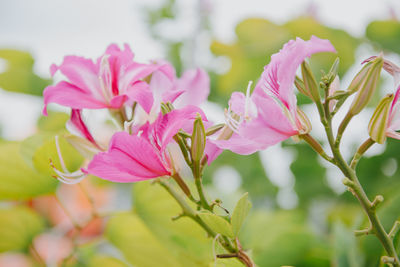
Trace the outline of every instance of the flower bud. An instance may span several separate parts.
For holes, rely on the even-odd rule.
[[[349,114],[353,116],[359,113],[369,102],[377,86],[379,80],[380,74],[383,64],[383,60],[380,56],[372,61],[366,64],[371,64],[365,70],[361,70],[357,75],[355,80],[360,73],[363,73],[359,78],[359,82],[357,88],[358,92],[353,101],[349,111]]]
[[[329,70],[328,76],[331,77],[331,83],[335,78],[336,76],[337,78],[339,67],[340,60],[341,59],[337,58],[336,59],[331,67],[330,72]]]
[[[192,136],[191,141],[191,155],[193,162],[200,162],[203,156],[205,148],[206,142],[206,138],[205,129],[200,115],[198,115],[195,120],[194,123]]]
[[[313,97],[309,94],[309,92],[307,92],[304,86],[304,82],[301,79],[301,78],[296,75],[294,83],[299,92],[311,98]]]
[[[362,82],[365,77],[370,69],[372,65],[372,62],[369,61],[368,63],[363,66],[363,67],[356,75],[353,79],[349,86],[347,90],[350,93],[348,94],[352,94],[358,91],[359,91],[360,88],[362,84]]]
[[[214,134],[222,129],[225,125],[226,124],[218,124],[216,125],[215,125],[211,127],[208,128],[206,132],[206,136],[209,136]]]
[[[308,93],[305,95],[309,95],[314,101],[318,101],[320,100],[319,87],[317,83],[309,65],[305,60],[301,65],[301,68],[304,85],[305,91]]]
[[[312,125],[310,121],[306,115],[301,109],[297,108],[297,112],[298,118],[301,124],[301,128],[299,131],[300,134],[305,134],[309,133],[312,129]]]
[[[393,100],[394,96],[393,94],[388,94],[390,95],[385,96],[379,103],[374,112],[369,123],[368,127],[368,131],[371,138],[373,140],[380,144],[384,143],[386,139],[386,131],[388,119],[389,117],[391,104]]]

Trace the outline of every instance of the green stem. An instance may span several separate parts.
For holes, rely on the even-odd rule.
[[[375,141],[370,138],[368,138],[358,149],[354,156],[353,157],[351,161],[350,166],[353,170],[356,168],[358,162],[364,153],[374,144],[375,144]]]
[[[340,137],[351,118],[347,115],[339,130],[341,133],[339,136],[339,132],[336,140],[334,143],[331,125],[331,117],[328,115],[326,119],[327,123],[324,125],[335,162],[335,164],[342,172],[349,181],[346,184],[351,190],[354,195],[358,200],[365,212],[371,224],[372,231],[377,237],[383,246],[388,256],[394,261],[393,266],[400,267],[400,262],[393,244],[393,242],[390,238],[379,219],[376,213],[376,205],[369,200],[363,188],[360,183],[354,170],[346,162],[340,152],[339,146],[340,144]],[[361,145],[359,150],[360,154],[364,153],[373,143],[368,141]],[[358,160],[356,155],[355,157],[357,160],[353,163],[354,167]]]
[[[200,226],[205,230],[210,237],[215,238],[217,235],[197,214],[188,204],[174,188],[164,181],[158,180],[158,182],[176,201],[180,206],[183,212],[182,216],[186,216],[190,218],[196,222]],[[239,250],[234,247],[227,237],[223,236],[218,237],[218,241],[229,253],[233,254],[237,254],[236,258],[248,267],[253,267],[253,264],[249,257],[243,250]]]
[[[353,116],[352,114],[348,113],[347,113],[345,117],[341,123],[338,129],[338,131],[335,142],[335,146],[338,147],[339,147],[342,136],[345,130]]]
[[[301,138],[309,144],[319,155],[329,162],[334,163],[334,162],[333,158],[327,155],[320,144],[310,135],[308,134],[303,134],[305,135],[300,135],[300,139]]]
[[[212,208],[209,204],[205,196],[203,186],[202,184],[201,167],[199,163],[194,163],[192,169],[196,187],[197,189],[200,200],[200,203],[203,208],[212,212],[213,209]]]

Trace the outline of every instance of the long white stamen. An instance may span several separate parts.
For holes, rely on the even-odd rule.
[[[68,184],[74,184],[78,183],[87,176],[87,175],[80,170],[70,173],[66,167],[66,165],[61,153],[61,149],[59,143],[59,137],[55,135],[55,143],[57,152],[61,167],[63,171],[61,171],[57,169],[52,161],[50,161],[50,165],[53,169],[57,175],[57,179],[62,182]]]
[[[62,169],[64,172],[68,172],[67,168],[66,167],[65,163],[62,156],[60,147],[59,142],[59,137],[57,134],[55,137],[55,143],[58,156]]]
[[[253,81],[249,81],[248,86],[246,91],[245,106],[244,111],[244,115],[245,119],[248,118],[248,111],[249,107],[250,95],[251,88]]]

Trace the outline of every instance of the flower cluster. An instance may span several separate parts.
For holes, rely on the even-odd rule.
[[[127,44],[122,51],[117,45],[110,45],[104,54],[95,61],[77,56],[66,56],[60,66],[51,65],[51,73],[61,72],[67,79],[45,89],[44,94],[44,114],[47,114],[47,104],[55,103],[72,108],[71,117],[68,123],[69,128],[83,139],[78,146],[81,151],[83,147],[95,154],[86,168],[77,174],[70,174],[57,171],[63,181],[72,182],[75,178],[90,174],[109,180],[119,182],[131,182],[172,175],[179,171],[172,151],[177,142],[177,133],[182,132],[191,135],[193,122],[199,113],[205,128],[211,129],[212,125],[198,106],[207,99],[209,92],[209,78],[205,71],[198,69],[185,71],[180,79],[176,77],[175,71],[170,63],[162,61],[145,64],[134,61],[134,55]],[[226,126],[218,128],[208,135],[206,139],[203,162],[212,162],[225,148],[241,154],[250,154],[293,136],[305,134],[311,130],[310,123],[304,113],[297,107],[294,86],[296,71],[305,58],[319,52],[336,52],[328,40],[323,40],[313,36],[308,42],[298,38],[285,44],[282,50],[272,56],[271,62],[267,65],[252,93],[250,83],[245,95],[239,92],[233,93],[226,114]],[[82,109],[108,109],[125,128],[125,132],[116,132],[110,141],[107,149],[97,142],[82,118]],[[127,110],[133,110],[129,119]],[[162,109],[163,105],[169,107],[168,111]]]

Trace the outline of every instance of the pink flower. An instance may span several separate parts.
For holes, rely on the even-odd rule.
[[[133,135],[123,132],[119,132],[114,135],[111,140],[108,151],[97,154],[90,163],[86,172],[107,180],[118,182],[135,182],[165,176],[169,176],[173,175],[175,171],[174,166],[167,147],[173,140],[173,136],[183,127],[187,124],[192,124],[198,112],[205,119],[203,112],[198,108],[194,106],[188,106],[184,108],[175,110],[163,115],[160,113],[155,122],[151,124],[147,123],[139,129],[139,131]]]
[[[143,64],[133,61],[134,55],[127,44],[122,50],[116,45],[112,44],[107,49],[104,55],[99,58],[95,64],[91,59],[75,56],[66,56],[61,65],[57,66],[53,64],[50,71],[53,76],[59,70],[68,80],[62,81],[53,86],[49,86],[43,91],[45,108],[42,113],[47,114],[47,105],[50,103],[55,103],[75,109],[99,109],[103,108],[118,109],[128,100],[136,101],[143,107],[145,111],[149,112],[153,102],[153,98],[147,83],[142,80],[160,66],[152,64]]]
[[[217,146],[223,149],[228,149],[236,153],[243,154],[250,154],[268,147],[284,140],[290,137],[308,132],[310,127],[307,118],[298,108],[293,86],[296,72],[299,66],[305,59],[315,53],[322,52],[335,52],[334,46],[327,40],[323,40],[316,37],[312,36],[310,41],[305,41],[299,38],[290,41],[276,54],[272,55],[270,63],[265,68],[260,79],[253,92],[250,97],[250,83],[246,95],[238,92],[233,93],[229,102],[229,108],[226,114],[227,124],[231,129],[231,137],[227,136],[225,130],[225,137],[213,141]]]
[[[207,73],[203,70],[199,68],[186,70],[179,79],[178,76],[177,78],[174,67],[170,63],[162,61],[158,63],[160,67],[152,73],[150,82],[149,83],[150,90],[153,95],[154,101],[151,108],[150,117],[146,119],[151,121],[155,119],[160,110],[160,104],[163,102],[172,102],[176,108],[181,108],[187,105],[193,105],[198,106],[207,99],[210,91],[210,81]]]

